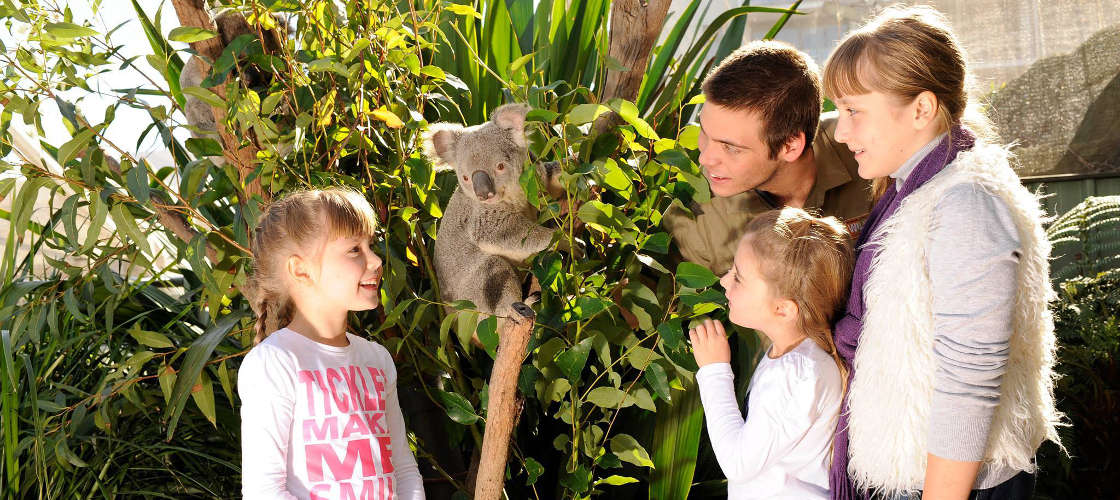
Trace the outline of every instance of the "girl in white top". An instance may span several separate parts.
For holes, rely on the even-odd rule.
[[[749,387],[746,420],[741,414],[735,397],[729,347],[722,323],[707,319],[689,332],[699,370],[696,374],[710,438],[717,460],[728,479],[728,497],[732,499],[828,499],[831,443],[844,388],[844,367],[837,355],[830,329],[831,322],[844,306],[852,265],[852,250],[847,231],[835,217],[816,218],[795,207],[763,213],[753,220],[739,243],[731,270],[721,280],[727,296],[730,322],[761,332],[773,343],[754,371]]]
[[[382,261],[372,250],[376,218],[368,201],[359,193],[338,189],[297,192],[271,204],[262,215],[253,236],[254,273],[249,281],[254,310],[257,314],[256,345],[246,357],[239,371],[238,388],[242,403],[242,468],[243,494],[246,499],[424,499],[422,480],[409,446],[396,389],[397,373],[389,352],[381,345],[346,332],[347,312],[372,309],[378,306]]]

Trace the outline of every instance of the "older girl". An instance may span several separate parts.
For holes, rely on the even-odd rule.
[[[1010,168],[1008,150],[992,142],[984,118],[973,110],[965,91],[969,76],[961,46],[941,15],[931,8],[891,8],[846,37],[832,54],[824,70],[824,89],[837,105],[840,115],[835,136],[855,153],[861,177],[877,179],[883,191],[860,237],[847,313],[834,327],[839,352],[853,366],[847,405],[838,425],[832,476],[833,498],[853,498],[858,490],[889,498],[1029,498],[1034,488],[1035,452],[1044,440],[1058,441],[1055,426],[1060,418],[1053,401],[1054,334],[1047,303],[1053,295],[1048,276],[1049,245],[1041,226],[1039,205]]]

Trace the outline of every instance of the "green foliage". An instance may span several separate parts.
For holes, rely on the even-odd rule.
[[[1053,247],[1052,279],[1060,297],[1054,306],[1055,334],[1059,345],[1057,369],[1059,376],[1055,388],[1058,407],[1066,416],[1069,425],[1060,429],[1064,451],[1051,443],[1046,443],[1039,452],[1038,462],[1043,473],[1039,475],[1038,493],[1041,498],[1068,498],[1076,496],[1102,498],[1110,496],[1120,485],[1114,471],[1120,460],[1112,445],[1120,439],[1120,371],[1120,245],[1116,237],[1120,232],[1120,196],[1088,198],[1055,220],[1046,230]]]
[[[750,12],[790,13],[786,10],[742,7],[718,17],[678,59],[675,55],[695,17],[690,16],[656,52],[638,101],[596,96],[607,68],[607,0],[520,2],[338,2],[316,0],[307,2],[230,1],[255,23],[270,24],[269,11],[294,15],[293,38],[280,54],[265,54],[253,40],[239,38],[226,47],[201,87],[179,88],[179,75],[190,53],[180,43],[210,37],[206,30],[177,29],[165,40],[160,17],[132,5],[148,39],[152,71],[141,68],[105,33],[50,2],[0,9],[3,20],[27,28],[27,37],[14,52],[3,53],[3,154],[10,151],[7,125],[14,116],[43,132],[39,108],[57,106],[71,139],[43,148],[61,164],[61,172],[34,162],[2,167],[0,193],[13,199],[9,236],[0,270],[0,330],[3,334],[1,421],[5,440],[0,489],[9,497],[129,496],[226,498],[238,495],[239,469],[236,368],[252,342],[248,306],[240,291],[248,269],[248,238],[264,198],[308,186],[345,185],[361,190],[374,204],[381,220],[382,310],[354,315],[351,328],[384,344],[397,359],[403,403],[421,463],[433,498],[464,490],[468,464],[481,445],[497,322],[479,320],[473,303],[442,304],[431,260],[435,231],[456,180],[436,173],[418,151],[418,134],[430,121],[482,122],[497,105],[514,99],[532,104],[530,146],[534,157],[562,162],[567,200],[548,200],[534,175],[522,182],[543,223],[562,229],[562,240],[527,264],[543,290],[534,334],[518,385],[524,402],[506,485],[509,498],[583,498],[604,493],[631,498],[687,495],[702,455],[698,404],[691,376],[696,368],[682,334],[693,318],[720,313],[726,304],[710,272],[677,261],[659,221],[672,201],[707,200],[710,194],[695,160],[697,127],[680,123],[694,105],[698,79],[713,62],[706,56],[718,28]],[[175,139],[185,95],[225,110],[223,125],[257,155],[249,172],[211,159],[227,146],[214,139]],[[142,110],[151,118],[143,134],[156,133],[172,156],[170,164],[153,164],[106,138],[120,105]],[[151,85],[107,91],[89,86],[97,74],[118,68],[135,73]],[[117,97],[99,122],[83,115],[74,104],[97,91]],[[588,137],[590,122],[607,109],[619,114],[625,125],[601,138]],[[250,70],[270,76],[265,84],[249,88],[241,76]],[[739,339],[741,360],[753,360],[758,346]],[[46,195],[54,196],[44,219],[31,210]]]
[[[401,337],[404,329],[438,322],[432,308],[400,316],[420,295],[435,296],[416,266],[425,266],[442,196],[429,165],[414,156],[427,102],[441,97],[442,71],[418,63],[433,28],[383,2],[367,2],[339,12],[330,0],[287,5],[297,20],[294,39],[282,54],[263,54],[258,44],[237,42],[228,45],[207,79],[224,87],[224,100],[211,87],[180,90],[227,109],[225,125],[259,154],[254,169],[246,174],[208,158],[223,149],[215,139],[176,140],[177,111],[183,102],[177,80],[187,52],[163,38],[160,20],[167,10],[146,13],[133,3],[136,16],[150,43],[152,70],[139,67],[111,37],[50,2],[0,9],[0,16],[27,33],[18,50],[1,55],[7,68],[3,78],[5,154],[11,151],[7,127],[14,115],[43,133],[40,108],[57,106],[72,138],[58,146],[42,144],[62,169],[31,162],[3,167],[0,193],[13,199],[4,258],[0,263],[5,382],[0,411],[5,439],[0,488],[6,497],[70,498],[78,495],[230,498],[240,491],[239,421],[234,390],[238,363],[251,344],[247,304],[238,289],[246,277],[248,237],[261,200],[247,198],[248,185],[256,179],[268,194],[309,186],[340,184],[359,188],[374,201],[386,223],[383,253],[386,257],[384,343],[399,352],[407,339],[423,348],[410,359],[436,358],[423,336]],[[121,105],[144,111],[150,119],[143,136],[154,131],[172,154],[172,164],[152,165],[106,137],[110,127],[137,126],[113,122]],[[90,87],[97,74],[118,68],[131,72],[147,86],[110,90]],[[115,98],[100,122],[83,114],[75,104],[100,91]],[[273,75],[265,87],[247,88],[240,83],[243,69]],[[198,41],[207,33],[179,28],[171,38]],[[418,371],[403,363],[401,385],[421,385],[409,378]],[[373,331],[378,318],[360,317],[357,331]],[[36,202],[51,199],[48,210],[32,213]],[[259,4],[250,2],[244,9],[264,13]],[[473,396],[473,387],[456,388]]]
[[[1056,280],[1063,280],[1078,276],[1092,277],[1106,270],[1120,267],[1120,196],[1108,196],[1104,197],[1089,197],[1051,223],[1047,230],[1047,234],[1053,246],[1052,254],[1055,258],[1051,275]]]
[[[1039,454],[1039,464],[1043,472],[1039,479],[1039,495],[1045,498],[1069,498],[1074,497],[1105,498],[1112,495],[1120,483],[1114,472],[1120,460],[1114,446],[1120,436],[1120,340],[1120,269],[1113,269],[1091,277],[1078,277],[1062,282],[1059,287],[1060,300],[1055,309],[1055,331],[1059,344],[1058,379],[1056,387],[1059,409],[1064,412],[1070,425],[1060,430],[1068,455],[1051,444],[1044,445]]]
[[[170,393],[161,390],[183,360],[185,344],[210,323],[207,315],[191,305],[190,297],[175,299],[161,291],[164,278],[127,283],[109,269],[120,259],[110,258],[90,275],[25,282],[4,289],[2,313],[4,317],[2,371],[4,375],[4,396],[0,409],[4,424],[4,488],[6,497],[70,498],[91,494],[106,498],[122,493],[175,499],[184,495],[227,497],[238,494],[239,451],[228,444],[237,440],[236,416],[228,405],[215,405],[215,380],[222,380],[223,397],[233,399],[225,359],[239,354],[240,345],[227,343],[216,349],[214,361],[197,374],[198,385],[175,393],[192,398],[198,407],[182,413],[174,439],[165,442],[163,432]],[[129,335],[146,329],[162,331],[164,338],[148,344],[161,344],[168,338],[174,344],[156,348],[138,341],[146,335]],[[118,288],[118,293],[109,295],[106,284]]]
[[[561,107],[580,102],[598,102],[602,100],[598,93],[608,70],[624,69],[608,55],[610,0],[543,0],[539,2],[512,2],[508,0],[456,0],[447,7],[455,16],[445,17],[441,29],[440,47],[434,58],[435,64],[460,78],[453,80],[461,92],[452,94],[462,111],[465,123],[479,123],[486,120],[493,109],[510,100],[526,101],[533,88],[546,87],[561,94]],[[695,105],[687,100],[698,94],[702,78],[714,64],[735,49],[742,37],[746,16],[751,13],[780,14],[765,39],[773,38],[802,2],[797,0],[787,9],[744,5],[722,13],[700,31],[699,18],[709,8],[708,1],[691,0],[665,38],[653,48],[651,61],[644,73],[639,95],[631,99],[634,110],[663,135],[672,135],[692,113]],[[728,34],[713,55],[711,48],[722,28],[727,27]],[[431,6],[440,2],[428,0],[423,5]]]

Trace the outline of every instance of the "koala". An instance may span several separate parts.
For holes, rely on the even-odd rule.
[[[451,198],[438,228],[434,262],[443,297],[447,301],[470,299],[483,313],[512,318],[511,313],[525,311],[521,284],[522,278],[517,268],[533,255],[549,247],[555,230],[537,224],[537,211],[528,201],[519,181],[526,160],[527,148],[524,126],[529,107],[523,104],[507,104],[495,109],[490,122],[470,127],[447,123],[434,123],[424,135],[424,150],[438,169],[454,169],[458,186]],[[564,191],[559,182],[559,165],[553,162],[534,166],[552,197]]]
[[[215,27],[221,38],[223,46],[228,46],[235,38],[246,34],[261,37],[261,47],[265,54],[281,54],[285,37],[290,35],[288,22],[281,16],[273,14],[279,29],[259,29],[250,25],[242,14],[235,11],[227,10],[214,17]],[[216,137],[217,125],[209,105],[196,97],[188,94],[185,98],[184,111],[188,124],[192,126],[192,136],[196,138]],[[206,77],[209,66],[197,55],[191,55],[184,64],[180,77],[180,86],[184,89],[200,85]],[[255,89],[267,87],[271,81],[271,75],[251,64],[241,63],[241,82],[246,88]],[[220,157],[213,157],[215,163],[224,163]]]

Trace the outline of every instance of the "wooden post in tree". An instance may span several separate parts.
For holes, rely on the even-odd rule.
[[[649,62],[649,56],[653,46],[660,34],[671,0],[613,0],[611,11],[609,55],[627,69],[623,71],[608,70],[601,97],[602,102],[618,97],[629,100],[634,100],[640,88],[643,77]],[[595,122],[593,135],[598,135],[610,127],[618,124],[620,119],[614,112],[601,115]]]
[[[241,147],[241,139],[235,136],[222,125],[225,121],[226,109],[212,106],[213,115],[223,148],[223,154],[229,164],[236,167],[240,175],[240,179],[243,183],[255,169],[257,152],[260,150],[250,136],[247,146]],[[196,27],[216,32],[219,32],[205,6],[205,0],[171,0],[182,27]],[[223,36],[216,36],[208,39],[190,43],[191,48],[201,57],[203,68],[207,73],[210,69],[210,62],[216,61],[224,50]],[[259,195],[267,201],[269,195],[263,191],[259,176],[245,185],[245,202],[254,195]],[[217,85],[211,90],[224,100],[228,99],[224,85]]]
[[[514,312],[522,317],[507,319],[501,333],[497,353],[490,380],[485,430],[475,486],[474,500],[498,500],[502,494],[511,437],[518,411],[516,399],[517,385],[522,364],[527,354],[527,348],[534,324],[535,312],[524,304],[519,302],[514,304]]]

